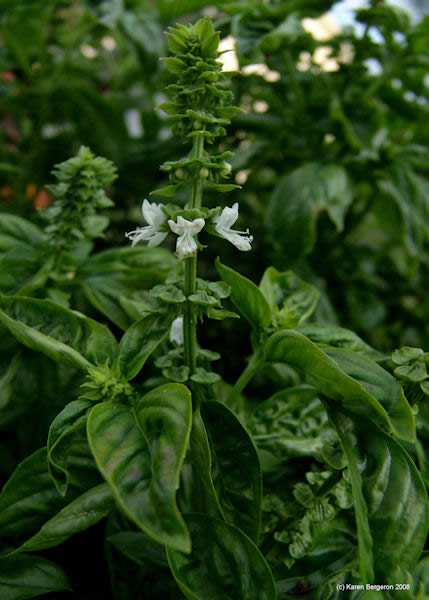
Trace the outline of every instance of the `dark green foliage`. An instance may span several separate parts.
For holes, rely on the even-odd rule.
[[[0,600],[98,596],[120,600],[287,600],[423,600],[428,596],[429,467],[428,250],[429,230],[428,109],[429,19],[414,22],[398,7],[375,1],[354,13],[362,27],[332,31],[330,39],[317,39],[305,18],[318,18],[333,6],[332,0],[227,1],[208,7],[208,1],[63,0],[0,0],[0,471]],[[233,35],[238,63],[235,74],[222,69],[219,41]],[[174,257],[171,232],[184,221],[182,238],[196,242],[190,253]],[[164,248],[126,245],[125,230],[146,241],[169,234]],[[348,590],[346,585],[399,584],[398,591]],[[227,244],[217,225],[223,217],[231,236],[246,236],[246,244]],[[161,205],[141,203],[151,190],[170,199]],[[188,229],[196,219],[205,222],[198,238]]]

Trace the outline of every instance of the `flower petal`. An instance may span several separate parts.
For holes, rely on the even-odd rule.
[[[179,345],[183,345],[184,343],[183,319],[184,317],[177,317],[173,322],[171,328],[169,338],[171,342],[174,342]]]
[[[150,203],[147,199],[145,199],[142,206],[142,210],[143,216],[147,223],[156,227],[158,227],[162,224],[168,219],[162,210],[163,204]]]
[[[235,222],[237,221],[238,217],[238,203],[236,203],[231,207],[224,207],[221,214],[213,219],[213,220],[216,225],[216,229],[218,227],[223,228],[230,229]]]

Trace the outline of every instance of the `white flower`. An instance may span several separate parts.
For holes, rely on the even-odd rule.
[[[176,245],[176,253],[179,259],[185,258],[194,255],[197,250],[197,244],[195,238],[205,225],[204,219],[198,218],[192,221],[189,221],[178,215],[177,223],[172,220],[167,221],[171,230],[179,236]]]
[[[251,250],[251,243],[253,240],[253,236],[249,235],[249,231],[248,228],[245,232],[241,231],[232,230],[231,227],[236,221],[238,217],[238,203],[236,203],[231,207],[225,207],[220,215],[213,218],[213,222],[215,223],[215,228],[219,235],[223,237],[233,244],[238,250],[247,251]]]
[[[145,199],[142,206],[143,217],[149,225],[124,234],[128,239],[132,240],[132,246],[134,246],[140,241],[148,241],[148,247],[153,247],[159,245],[167,237],[167,232],[162,231],[161,228],[162,224],[168,219],[162,210],[163,204],[150,203]]]
[[[171,342],[174,342],[179,345],[183,345],[184,343],[183,321],[183,317],[178,317],[173,321],[170,332],[169,338]]]

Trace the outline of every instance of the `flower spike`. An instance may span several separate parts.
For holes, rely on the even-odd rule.
[[[176,253],[179,259],[181,259],[195,255],[197,248],[197,244],[194,238],[195,238],[205,225],[204,219],[198,218],[192,221],[189,221],[178,215],[177,223],[172,220],[167,221],[171,230],[179,236],[176,245]]]
[[[232,230],[231,228],[238,218],[238,203],[236,203],[231,207],[226,207],[223,209],[221,214],[213,218],[213,220],[217,233],[222,237],[226,239],[238,249],[242,251],[247,251],[251,250],[251,243],[253,240],[253,236],[249,235],[249,230],[241,231]]]
[[[132,246],[134,246],[140,241],[148,241],[148,247],[153,247],[159,245],[166,237],[168,233],[160,229],[167,219],[167,218],[162,210],[163,204],[150,203],[149,201],[145,199],[142,206],[143,217],[149,225],[124,234],[128,239],[132,240]]]

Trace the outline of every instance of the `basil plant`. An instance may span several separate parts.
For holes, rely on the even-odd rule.
[[[176,81],[165,89],[169,99],[158,107],[168,115],[173,131],[190,150],[184,157],[162,164],[170,182],[141,204],[145,224],[125,234],[131,243],[123,249],[94,251],[94,241],[106,229],[109,219],[96,213],[112,204],[104,190],[116,176],[113,164],[82,148],[76,157],[56,167],[57,184],[50,187],[56,201],[42,214],[47,225],[41,229],[16,216],[4,216],[1,228],[0,312],[3,374],[0,419],[23,422],[35,415],[24,401],[13,404],[19,379],[40,352],[64,384],[49,391],[55,411],[45,446],[27,456],[9,476],[0,497],[0,598],[19,600],[75,588],[74,576],[48,552],[102,521],[104,554],[113,598],[186,598],[190,600],[271,600],[302,597],[323,600],[428,598],[429,563],[423,552],[429,525],[427,490],[419,469],[425,472],[424,442],[416,434],[415,415],[419,406],[427,411],[426,356],[421,349],[398,349],[392,359],[369,346],[352,331],[314,320],[320,292],[292,272],[266,268],[259,286],[217,258],[218,281],[198,277],[198,257],[213,235],[234,246],[240,262],[251,258],[253,236],[239,221],[239,204],[231,200],[213,207],[204,205],[205,190],[219,200],[239,186],[229,183],[231,154],[217,145],[236,109],[218,55],[219,34],[207,17],[192,25],[178,25],[167,32],[171,56],[162,59]],[[248,323],[252,353],[236,383],[230,386],[211,365],[222,356],[200,344],[207,319],[231,323],[223,331],[233,336],[235,318]],[[176,256],[157,247],[168,238],[174,243]],[[83,313],[110,321],[110,327]],[[166,198],[163,203],[152,200],[157,195]]]

